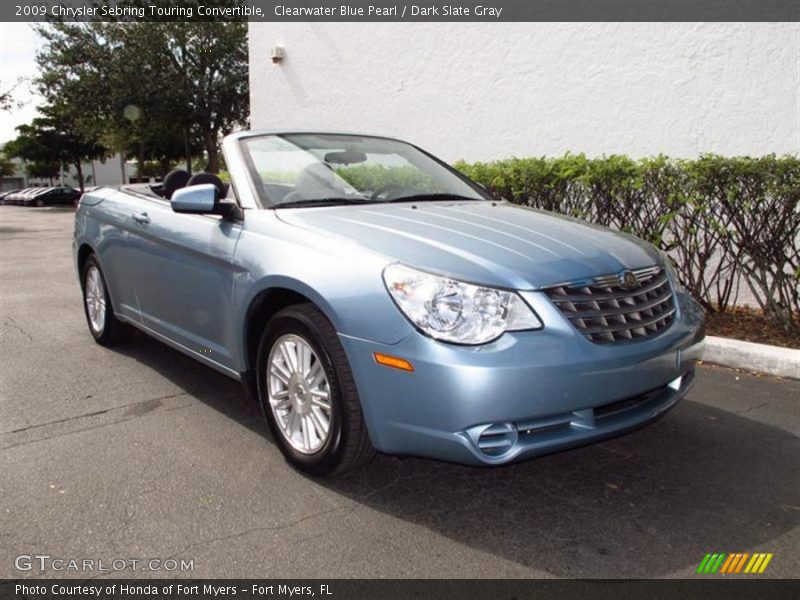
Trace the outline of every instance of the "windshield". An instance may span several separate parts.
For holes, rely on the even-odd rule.
[[[453,171],[410,144],[384,138],[339,134],[284,134],[249,137],[242,140],[254,182],[261,185],[262,203],[270,208],[413,201],[451,200],[488,200],[488,196],[480,192]]]

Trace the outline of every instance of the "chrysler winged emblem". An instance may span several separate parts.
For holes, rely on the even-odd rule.
[[[638,281],[637,275],[631,271],[628,270],[623,272],[620,276],[620,284],[625,288],[631,288],[637,285]]]

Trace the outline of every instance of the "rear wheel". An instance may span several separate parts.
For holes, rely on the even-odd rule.
[[[286,459],[298,470],[317,476],[328,476],[341,474],[369,461],[375,453],[368,436],[351,370],[334,328],[323,314],[310,303],[283,309],[269,321],[261,339],[258,356],[258,381],[259,397],[272,433]]]
[[[115,345],[123,339],[125,326],[116,318],[103,274],[96,257],[92,254],[86,259],[83,269],[82,283],[85,314],[90,331],[96,342],[105,346]]]

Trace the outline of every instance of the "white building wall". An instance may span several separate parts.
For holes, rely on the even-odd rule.
[[[131,161],[124,161],[125,176],[123,179],[123,165],[120,154],[115,154],[114,156],[101,160],[82,163],[85,187],[104,186],[114,186],[129,182],[130,177],[135,177],[137,172],[135,163]],[[57,176],[51,179],[35,178],[26,176],[24,163],[18,158],[13,159],[16,169],[12,179],[14,184],[0,182],[0,186],[4,188],[33,186],[40,187],[58,186],[63,185],[76,188],[80,187],[76,168],[71,164],[65,164],[61,177]]]
[[[102,161],[98,160],[83,165],[85,179],[91,176],[91,180],[87,182],[87,186],[120,185],[123,181],[123,163],[119,154],[115,155]],[[127,182],[127,178],[135,174],[135,169],[130,166],[132,165],[124,164],[125,174],[124,182]]]
[[[800,154],[800,23],[366,23],[250,23],[251,127],[342,129],[394,135],[415,142],[447,160],[484,160],[515,156],[560,155],[568,151],[597,155],[619,153],[641,156],[661,153],[682,158],[709,152],[731,155]],[[270,61],[270,47],[284,46],[287,57],[277,66]]]

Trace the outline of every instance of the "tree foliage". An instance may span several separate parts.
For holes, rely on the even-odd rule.
[[[0,154],[0,177],[9,177],[13,176],[16,170],[13,161],[9,159],[4,149]]]
[[[17,127],[18,137],[5,145],[4,150],[8,155],[21,158],[29,163],[28,171],[31,176],[51,179],[59,174],[60,164],[70,164],[76,167],[81,191],[84,184],[82,165],[84,161],[102,157],[107,150],[80,133],[75,123],[70,120],[69,115],[60,113],[55,106],[41,108],[46,116],[37,118],[30,124]]]
[[[143,167],[145,161],[154,161],[166,167],[182,158],[205,152],[208,170],[215,172],[220,168],[219,143],[222,135],[246,123],[249,114],[246,23],[240,22],[112,22],[54,23],[38,27],[46,42],[38,57],[41,73],[38,82],[40,90],[49,103],[69,106],[76,126],[89,139],[101,141],[109,148],[138,158]]]
[[[14,108],[22,105],[22,102],[15,99],[17,88],[25,82],[25,78],[18,78],[15,83],[9,85],[0,80],[0,111],[10,111]]]

